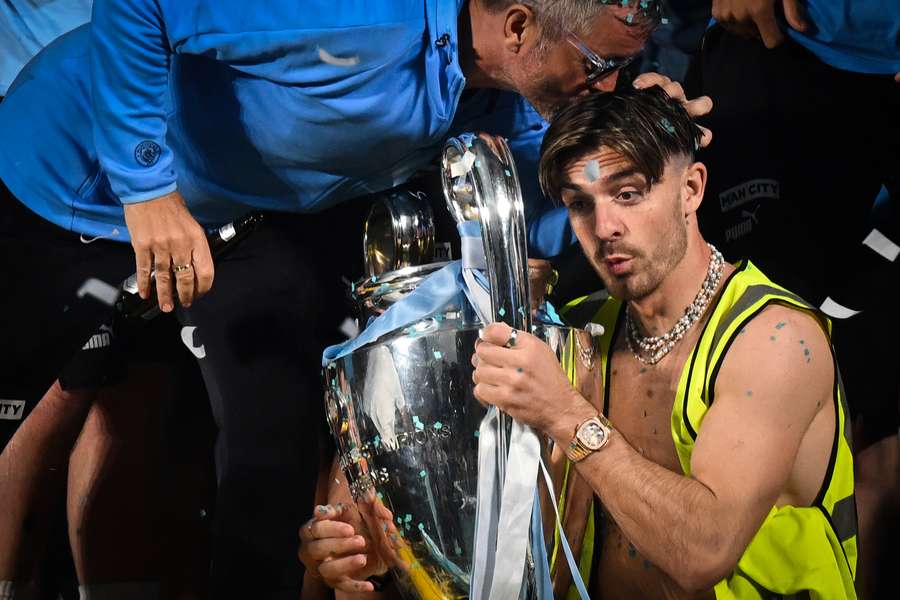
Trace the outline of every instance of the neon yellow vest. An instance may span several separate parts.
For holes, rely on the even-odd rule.
[[[718,600],[741,600],[797,597],[826,600],[856,599],[854,584],[857,555],[857,525],[854,489],[850,426],[843,387],[835,360],[834,399],[837,423],[828,470],[817,498],[810,507],[773,507],[745,551],[732,574],[714,587]],[[691,476],[690,463],[696,435],[713,400],[716,376],[731,342],[745,324],[769,304],[778,303],[811,314],[819,321],[830,341],[831,322],[802,299],[772,282],[749,262],[741,263],[727,282],[681,374],[671,416],[672,433],[681,467],[686,476]],[[621,325],[624,304],[614,299],[595,295],[574,301],[561,311],[572,323],[590,311],[594,315],[588,319],[604,326],[605,331],[600,340],[601,363],[606,382],[604,408],[608,410],[609,376],[607,367],[610,347]]]

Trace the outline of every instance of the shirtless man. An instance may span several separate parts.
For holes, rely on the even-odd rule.
[[[599,341],[605,381],[603,406],[593,406],[572,388],[547,345],[521,331],[514,346],[506,348],[511,328],[501,323],[487,327],[475,358],[475,396],[539,430],[565,449],[602,504],[604,516],[592,590],[600,598],[759,598],[811,592],[814,598],[855,598],[856,526],[851,457],[842,392],[828,335],[829,323],[794,295],[772,283],[748,262],[731,266],[701,236],[695,214],[703,198],[707,169],[692,159],[698,132],[687,115],[657,90],[580,98],[561,112],[546,135],[542,149],[541,178],[546,192],[564,203],[580,244],[611,295],[594,314],[606,331]]]
[[[605,392],[593,405],[571,386],[556,357],[539,339],[500,323],[486,327],[473,359],[476,397],[548,436],[576,465],[567,481],[582,478],[602,508],[590,587],[594,598],[711,598],[756,599],[775,597],[855,598],[856,526],[852,463],[842,392],[831,348],[827,320],[793,294],[771,282],[750,263],[730,265],[701,237],[695,213],[703,198],[707,169],[692,158],[700,133],[687,114],[657,88],[648,90],[581,97],[563,109],[549,129],[542,148],[541,181],[549,196],[562,199],[583,250],[606,285],[607,297],[592,307],[588,299],[569,308],[568,315],[580,311],[606,330],[598,340]],[[310,522],[300,556],[312,565],[333,550],[339,557],[321,564],[318,571],[331,582],[346,584],[380,570],[376,555],[352,553],[366,544],[342,518],[343,508],[322,507],[321,516]]]

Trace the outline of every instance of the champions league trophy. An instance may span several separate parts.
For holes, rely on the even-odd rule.
[[[353,296],[372,330],[410,304],[422,303],[412,295],[428,286],[450,293],[438,307],[424,311],[425,317],[408,320],[348,352],[326,360],[323,373],[326,390],[326,415],[337,446],[340,465],[378,551],[389,563],[401,593],[408,599],[469,599],[474,568],[494,548],[476,548],[476,522],[479,497],[479,431],[487,411],[474,397],[471,359],[482,322],[475,307],[451,277],[452,285],[440,285],[456,263],[417,264],[429,260],[433,237],[430,206],[395,197],[372,209],[366,229],[366,263],[369,277],[354,285]],[[467,134],[446,143],[442,163],[444,197],[462,232],[465,227],[480,229],[480,237],[463,238],[463,272],[467,263],[480,271],[484,285],[489,281],[489,320],[502,321],[543,338],[566,364],[585,347],[594,348],[586,331],[531,321],[523,203],[513,159],[503,138]],[[523,574],[521,588],[507,600],[538,597],[527,523],[522,547],[528,547],[517,570]],[[498,419],[496,446],[498,481],[503,483],[512,421],[505,414]],[[600,376],[591,355],[589,371],[579,374],[584,381]],[[546,524],[530,535],[552,532]],[[485,598],[492,594],[474,591],[470,597]],[[542,454],[549,461],[550,450],[542,443]],[[487,535],[497,538],[496,523]],[[497,495],[481,502],[499,502]]]

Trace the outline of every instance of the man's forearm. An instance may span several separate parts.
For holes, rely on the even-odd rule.
[[[610,441],[605,447],[577,464],[579,473],[599,495],[605,507],[631,543],[649,560],[655,564],[686,589],[707,589],[722,577],[734,552],[734,540],[727,525],[728,518],[713,492],[699,481],[671,471],[645,458],[632,448],[620,433],[613,431]]]

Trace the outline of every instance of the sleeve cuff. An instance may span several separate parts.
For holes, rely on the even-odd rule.
[[[174,181],[173,183],[151,191],[120,197],[120,202],[123,204],[131,204],[143,202],[155,199],[164,195],[174,192],[177,188],[177,185]]]

